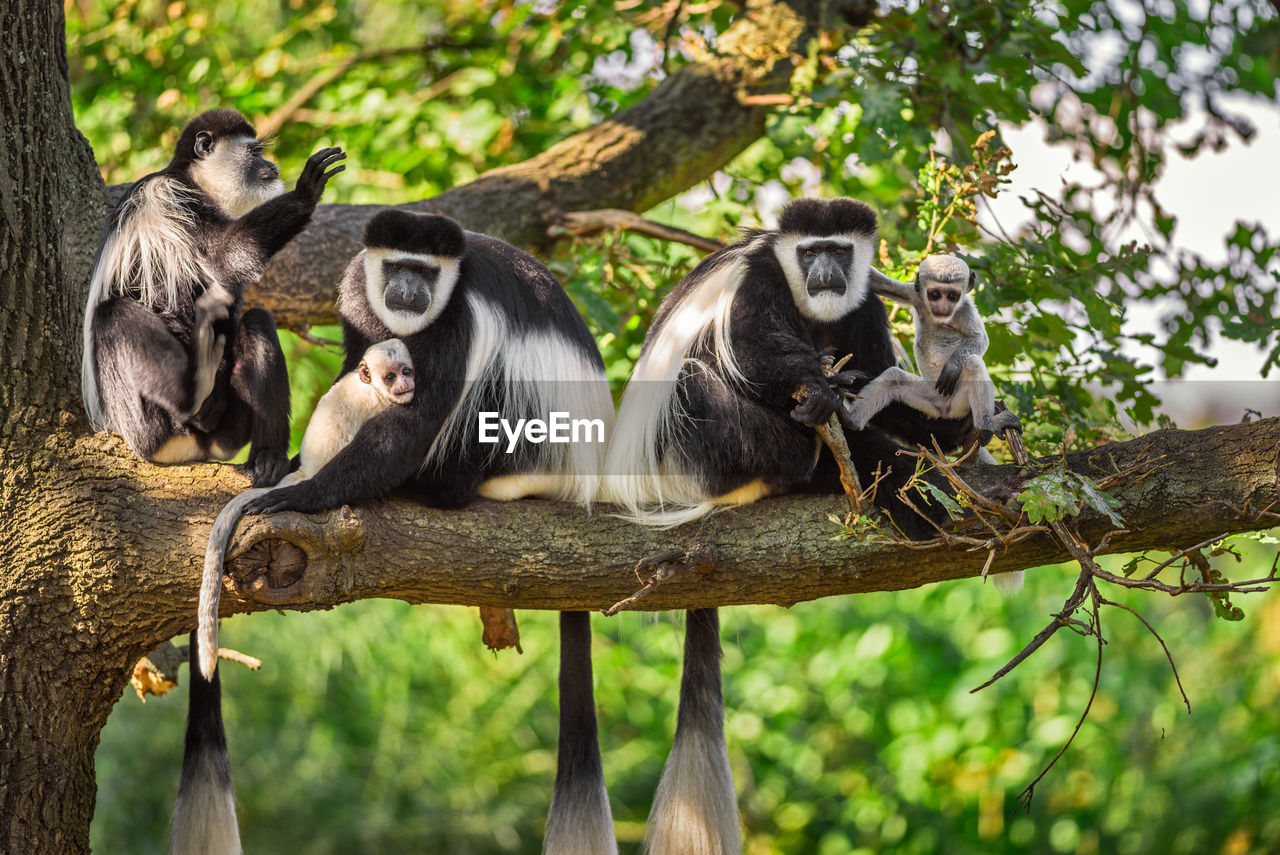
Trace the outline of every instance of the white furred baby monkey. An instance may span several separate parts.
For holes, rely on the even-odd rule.
[[[889,367],[859,392],[858,399],[844,404],[844,422],[859,431],[882,409],[896,400],[932,417],[960,418],[971,412],[974,424],[980,430],[1000,433],[1009,428],[1021,431],[1021,422],[1012,412],[995,412],[995,389],[982,358],[989,344],[984,325],[969,294],[973,286],[973,275],[964,261],[952,255],[930,255],[920,263],[913,285],[880,276],[871,278],[873,291],[912,308],[915,322],[914,356],[921,376],[913,375],[900,367]]]
[[[399,339],[392,338],[371,346],[366,351],[357,370],[343,375],[318,402],[301,444],[298,469],[286,476],[276,487],[283,487],[309,479],[351,442],[363,424],[392,405],[403,405],[412,400],[415,388],[412,360],[407,346]],[[276,488],[248,489],[230,501],[219,514],[213,526],[206,553],[199,603],[199,631],[200,669],[210,679],[216,664],[218,602],[222,584],[222,571],[227,548],[245,506],[252,500]]]

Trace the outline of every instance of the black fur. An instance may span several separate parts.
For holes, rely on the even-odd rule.
[[[689,353],[710,369],[685,368],[676,391],[685,424],[692,425],[664,453],[679,455],[678,470],[696,474],[709,496],[724,495],[759,478],[772,492],[841,492],[837,466],[812,429],[792,418],[794,389],[801,384],[812,393],[835,394],[823,372],[822,354],[853,355],[846,368],[860,373],[861,379],[845,378],[854,392],[896,362],[884,305],[870,293],[852,312],[830,323],[805,319],[795,304],[771,242],[757,235],[748,259],[748,271],[732,305],[730,328],[734,355],[747,383],[744,387],[722,381],[714,353],[705,340]],[[914,472],[914,460],[896,455],[901,447],[893,438],[927,445],[935,435],[944,448],[956,448],[971,428],[971,420],[930,420],[897,403],[885,409],[871,423],[877,428],[847,435],[852,459],[863,484],[871,484],[878,465],[890,471],[875,493],[876,502],[909,536],[926,537],[933,531],[896,494]],[[797,233],[821,235],[850,230],[847,220],[867,207],[847,200],[796,200],[784,210],[787,227]],[[675,288],[663,304],[646,339],[646,349],[676,307],[715,266],[746,250],[742,241],[704,260]],[[920,495],[911,500],[937,523],[946,519],[946,512]]]
[[[190,165],[196,158],[196,143],[198,134],[205,131],[213,134],[216,139],[240,137],[256,138],[256,131],[240,113],[232,109],[215,109],[202,114],[190,122],[184,129],[176,146],[173,159],[168,168]]]
[[[430,214],[415,214],[394,209],[386,209],[373,216],[366,225],[364,233],[364,245],[368,247],[396,249],[452,258],[460,257],[464,252],[466,239],[463,229],[453,220],[446,216]]]
[[[784,207],[778,218],[778,232],[782,234],[792,234],[823,237],[844,233],[874,235],[878,229],[877,215],[869,205],[850,199],[839,198],[834,200],[802,199],[793,200]]]
[[[198,116],[184,129],[169,166],[138,181],[107,223],[99,250],[99,261],[109,238],[120,229],[123,217],[139,215],[127,202],[153,181],[170,181],[180,188],[179,203],[193,218],[188,230],[208,276],[179,282],[177,306],[154,309],[140,301],[137,281],[108,282],[104,300],[90,307],[96,384],[108,426],[122,435],[142,458],[151,459],[174,437],[189,437],[195,459],[207,459],[215,450],[229,456],[249,441],[252,445],[247,470],[255,487],[274,484],[286,473],[290,407],[287,372],[272,318],[264,309],[241,314],[244,288],[259,278],[270,259],[306,226],[327,180],[343,168],[325,171],[342,154],[335,148],[312,155],[294,191],[274,197],[237,219],[230,219],[196,183],[190,169],[198,158],[197,139],[201,134],[253,138],[253,128],[234,110],[216,110]],[[197,357],[193,351],[196,333],[212,321],[213,332],[226,340],[212,391],[198,412],[192,414]],[[258,154],[246,161],[252,173],[243,180],[274,182],[278,172]]]
[[[612,818],[605,793],[604,773],[598,738],[598,728],[593,689],[590,612],[562,612],[560,616],[559,729],[556,773],[544,847],[545,855],[560,855],[558,844],[566,837],[574,836],[570,828],[589,822],[611,837]]]
[[[547,332],[571,344],[593,365],[603,370],[603,363],[589,330],[555,277],[536,259],[499,239],[467,231],[458,280],[443,310],[427,327],[410,335],[398,335],[407,344],[417,371],[421,390],[408,405],[388,409],[363,425],[355,439],[310,480],[274,491],[251,504],[245,513],[291,510],[309,512],[364,503],[404,486],[417,500],[434,507],[462,507],[474,500],[479,485],[491,477],[521,471],[527,460],[519,454],[494,453],[494,446],[479,443],[475,429],[468,430],[463,450],[423,470],[420,465],[464,390],[467,358],[475,322],[466,298],[473,293],[505,315],[518,330]],[[355,369],[368,346],[394,336],[368,304],[363,251],[350,263],[340,287],[345,357],[342,374]],[[482,390],[484,409],[501,412],[507,391],[501,382]],[[401,216],[442,219],[434,216],[397,213]]]

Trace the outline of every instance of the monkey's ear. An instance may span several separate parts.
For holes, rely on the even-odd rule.
[[[359,366],[358,372],[361,381],[366,384],[370,384],[372,380],[371,374],[367,364],[362,361]]]
[[[201,158],[206,157],[213,152],[215,143],[213,133],[209,131],[202,131],[197,133],[194,148],[195,154],[197,158]]]
[[[973,292],[975,285],[975,273],[971,271],[969,274],[968,282],[966,292]]]

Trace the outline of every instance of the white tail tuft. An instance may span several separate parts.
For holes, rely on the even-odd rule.
[[[741,833],[731,770],[723,739],[700,729],[682,728],[678,732],[659,784],[645,834],[646,851],[652,855],[739,855],[742,851]]]

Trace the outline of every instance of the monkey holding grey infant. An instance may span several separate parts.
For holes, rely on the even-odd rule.
[[[275,489],[295,484],[312,477],[352,441],[365,422],[394,404],[405,405],[413,398],[415,387],[412,358],[406,345],[399,339],[392,338],[371,346],[364,354],[357,370],[343,375],[319,401],[301,443],[298,468],[273,488],[256,488],[242,492],[229,502],[219,514],[212,529],[206,553],[199,603],[200,668],[206,679],[211,679],[217,659],[217,613],[225,554],[238,522],[251,501]]]
[[[914,353],[920,377],[896,366],[886,369],[859,392],[857,399],[844,404],[843,422],[859,431],[881,410],[896,400],[934,418],[960,418],[969,412],[978,430],[1000,433],[1009,428],[1021,431],[1021,422],[1012,412],[995,410],[995,389],[982,358],[989,344],[984,325],[968,292],[973,289],[974,277],[964,260],[951,255],[930,255],[920,263],[914,283],[902,283],[882,275],[872,276],[871,285],[875,292],[912,308],[915,324]]]

